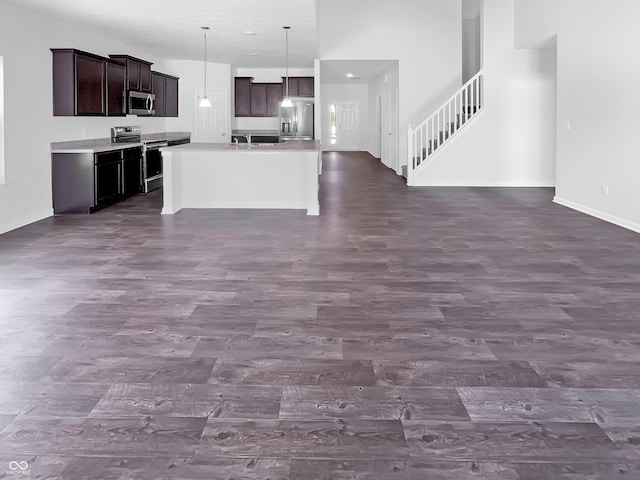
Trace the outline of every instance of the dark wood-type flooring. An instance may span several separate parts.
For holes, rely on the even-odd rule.
[[[139,196],[91,216],[58,216],[0,236],[0,478],[82,479],[459,480],[609,480],[640,479],[640,236],[552,203],[552,189],[406,188],[402,179],[366,154],[326,154],[321,184],[321,217],[307,217],[303,211],[187,210],[172,216],[160,216],[161,191]]]

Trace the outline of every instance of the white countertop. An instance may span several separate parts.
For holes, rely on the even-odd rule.
[[[161,133],[147,134],[141,136],[141,142],[137,143],[112,143],[110,138],[91,139],[62,142],[51,142],[51,153],[77,153],[82,154],[87,153],[92,154],[120,150],[128,148],[140,147],[144,145],[144,142],[162,140],[172,141],[190,138],[190,132],[165,132]]]
[[[269,144],[259,143],[250,145],[239,143],[240,144],[219,143],[191,143],[187,144],[161,148],[161,151],[171,151],[175,152],[182,151],[216,151],[252,153],[279,152],[285,151],[290,152],[309,152],[321,150],[321,142],[318,140],[291,140],[286,142]]]

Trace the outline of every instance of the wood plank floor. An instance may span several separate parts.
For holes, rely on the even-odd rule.
[[[640,478],[640,236],[552,203],[552,189],[407,188],[400,177],[363,153],[327,153],[321,182],[321,217],[308,217],[301,211],[186,210],[174,216],[160,216],[161,192],[137,197],[91,216],[58,216],[0,236],[0,478],[82,479],[459,480],[603,480]]]

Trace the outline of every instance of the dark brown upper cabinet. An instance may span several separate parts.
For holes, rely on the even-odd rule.
[[[166,82],[165,87],[165,113],[167,117],[179,117],[179,78],[170,76],[167,75],[165,79]]]
[[[271,84],[266,84],[266,99],[267,107],[266,105],[267,112],[266,116],[271,117],[279,117],[280,113],[280,104],[282,100],[282,87],[280,83],[275,83]]]
[[[178,78],[157,72],[152,72],[152,92],[155,96],[155,117],[178,117]]]
[[[314,77],[298,77],[298,96],[303,97],[314,97]]]
[[[314,77],[289,77],[289,97],[314,97]],[[286,94],[286,77],[281,77],[283,78],[282,89],[282,96],[284,97]]]
[[[251,77],[235,77],[235,117],[279,117],[279,108],[283,95],[282,83],[253,83]]]
[[[107,74],[107,116],[126,116],[126,68],[124,64],[109,61],[106,62]]]
[[[257,83],[251,83],[251,107],[250,111],[251,113],[250,117],[263,117],[267,116],[267,89],[265,84]]]
[[[53,57],[53,115],[58,116],[106,116],[107,106],[106,77],[107,73],[106,66],[109,60],[92,54],[73,49],[52,49]]]
[[[235,117],[251,117],[251,85],[252,87],[251,77],[235,77]]]
[[[127,55],[110,55],[111,59],[126,64],[127,86],[130,91],[138,91],[147,93],[151,93],[152,83],[151,67],[152,63]]]

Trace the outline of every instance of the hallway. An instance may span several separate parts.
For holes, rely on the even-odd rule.
[[[173,216],[160,216],[161,191],[139,196],[90,216],[57,216],[0,236],[0,478],[11,462],[27,462],[28,478],[101,479],[419,480],[640,479],[640,236],[552,203],[552,189],[480,188],[408,188],[400,178],[366,153],[325,153],[318,217],[308,217],[302,211],[184,210]]]

